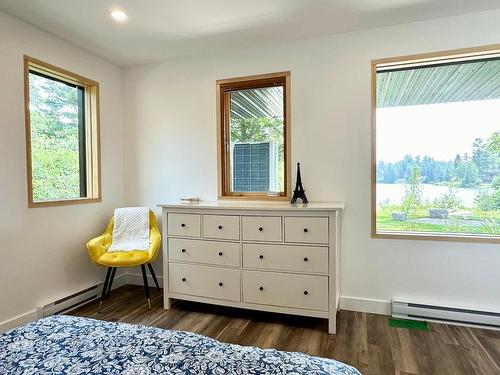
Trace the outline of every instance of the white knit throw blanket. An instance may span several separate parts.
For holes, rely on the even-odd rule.
[[[149,236],[149,209],[146,207],[127,207],[123,208],[117,208],[114,212],[114,224],[112,238],[112,243],[107,252],[116,252],[137,250],[144,251],[148,250],[150,245]]]

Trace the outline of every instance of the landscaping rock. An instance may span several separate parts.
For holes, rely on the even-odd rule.
[[[392,215],[392,219],[395,221],[407,221],[407,214],[403,212],[393,212]]]
[[[444,219],[448,218],[449,212],[447,209],[429,209],[429,214],[430,218],[435,218]]]

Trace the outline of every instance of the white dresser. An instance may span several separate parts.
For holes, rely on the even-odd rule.
[[[159,204],[163,211],[164,303],[165,310],[170,308],[170,299],[180,299],[257,310],[324,318],[329,320],[329,333],[336,333],[336,316],[339,300],[339,274],[340,214],[343,209],[343,203],[311,203],[306,207],[293,207],[288,203],[218,201],[214,202]]]

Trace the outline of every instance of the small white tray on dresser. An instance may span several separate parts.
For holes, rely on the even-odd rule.
[[[213,202],[200,201],[195,203],[176,203],[158,204],[162,207],[164,287],[164,309],[170,309],[170,299],[178,299],[257,310],[324,318],[329,319],[328,332],[336,333],[336,317],[340,292],[339,288],[340,214],[344,207],[343,203],[311,203],[306,206],[301,205],[293,206],[284,202],[221,201]]]

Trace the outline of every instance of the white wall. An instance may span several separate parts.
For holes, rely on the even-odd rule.
[[[345,306],[380,311],[380,304],[359,304],[358,299],[387,301],[394,296],[500,311],[500,250],[498,245],[394,240],[374,240],[369,237],[370,189],[370,59],[375,58],[498,43],[500,11],[496,11],[346,34],[266,47],[240,50],[126,69],[124,73],[122,110],[122,72],[119,68],[83,50],[0,12],[0,65],[2,73],[0,102],[0,322],[31,312],[38,306],[102,281],[102,271],[90,263],[84,246],[88,238],[102,230],[114,207],[129,204],[144,204],[153,207],[159,202],[195,194],[205,199],[216,199],[215,79],[287,70],[292,71],[292,161],[302,161],[304,183],[310,200],[344,200],[347,204],[344,220],[342,244],[342,293]],[[103,203],[27,209],[22,58],[23,53],[100,81]]]
[[[103,230],[106,222],[114,207],[122,205],[124,200],[123,136],[121,97],[121,69],[75,46],[43,32],[5,14],[0,11],[0,68],[1,72],[0,109],[0,323],[33,311],[36,307],[103,281],[102,270],[91,264],[85,248],[86,241]],[[24,117],[23,69],[23,53],[90,78],[100,82],[103,203],[28,209],[27,202]]]
[[[491,244],[370,239],[370,59],[498,43],[500,11],[476,14],[389,27],[259,48],[237,50],[131,68],[124,70],[124,117],[127,149],[126,198],[129,203],[153,206],[160,202],[193,195],[206,199],[216,199],[216,162],[215,79],[287,70],[292,73],[292,158],[302,163],[302,176],[309,199],[313,201],[344,200],[347,206],[343,225],[341,275],[344,307],[384,311],[388,304],[366,303],[372,299],[386,301],[396,297],[500,311],[500,246]]]

